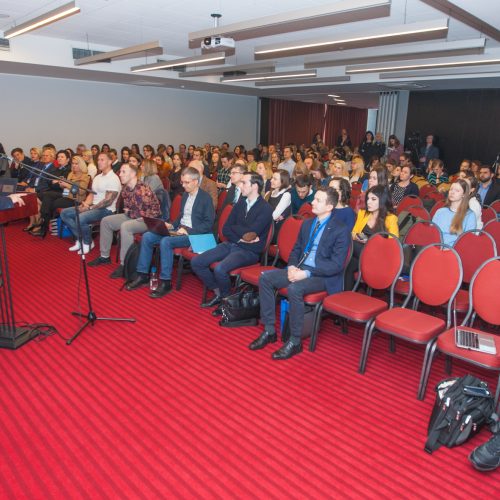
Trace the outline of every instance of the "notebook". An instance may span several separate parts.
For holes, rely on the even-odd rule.
[[[200,254],[208,250],[210,250],[216,247],[216,242],[213,233],[209,233],[207,234],[189,235],[189,238],[192,250],[195,253]]]

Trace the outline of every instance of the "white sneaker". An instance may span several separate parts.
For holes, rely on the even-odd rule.
[[[76,251],[80,250],[80,243],[78,240],[73,246],[69,248],[69,251]]]
[[[88,253],[95,247],[93,240],[90,245],[88,244],[83,243],[83,250],[79,250],[78,253],[80,256],[83,252],[84,255]]]

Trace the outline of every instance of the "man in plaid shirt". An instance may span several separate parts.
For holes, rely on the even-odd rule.
[[[131,164],[123,164],[120,169],[119,175],[122,185],[121,198],[123,202],[123,213],[111,215],[103,218],[101,222],[100,233],[100,256],[88,264],[93,267],[111,263],[110,254],[114,231],[120,230],[120,264],[110,276],[112,278],[118,278],[123,277],[123,267],[125,256],[129,248],[133,243],[135,234],[141,234],[147,231],[147,227],[142,217],[151,217],[156,218],[161,215],[160,203],[156,195],[149,187],[138,180],[138,167]]]

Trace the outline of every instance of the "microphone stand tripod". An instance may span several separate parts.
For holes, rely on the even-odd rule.
[[[135,318],[118,318],[98,317],[95,312],[92,305],[91,293],[87,270],[86,259],[85,254],[81,250],[81,262],[83,271],[88,307],[88,312],[86,315],[79,312],[71,312],[72,315],[82,318],[86,318],[86,320],[70,338],[65,342],[69,346],[82,332],[89,325],[93,327],[96,321],[108,321],[131,322],[135,322]],[[77,225],[77,240],[79,241],[80,249],[83,249],[83,241],[81,228],[79,204],[77,196],[80,191],[84,191],[88,194],[90,193],[95,194],[95,192],[86,188],[80,188],[79,184],[57,176],[41,169],[20,163],[21,167],[27,170],[36,177],[43,178],[47,180],[62,180],[71,186],[70,191],[74,198],[75,212],[75,217]],[[4,157],[10,160],[8,156],[4,155],[0,155],[0,157]]]

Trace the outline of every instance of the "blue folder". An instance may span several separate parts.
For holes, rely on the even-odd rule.
[[[216,242],[213,234],[211,232],[207,234],[189,235],[190,244],[193,252],[200,254],[208,250],[210,250],[216,247]]]

